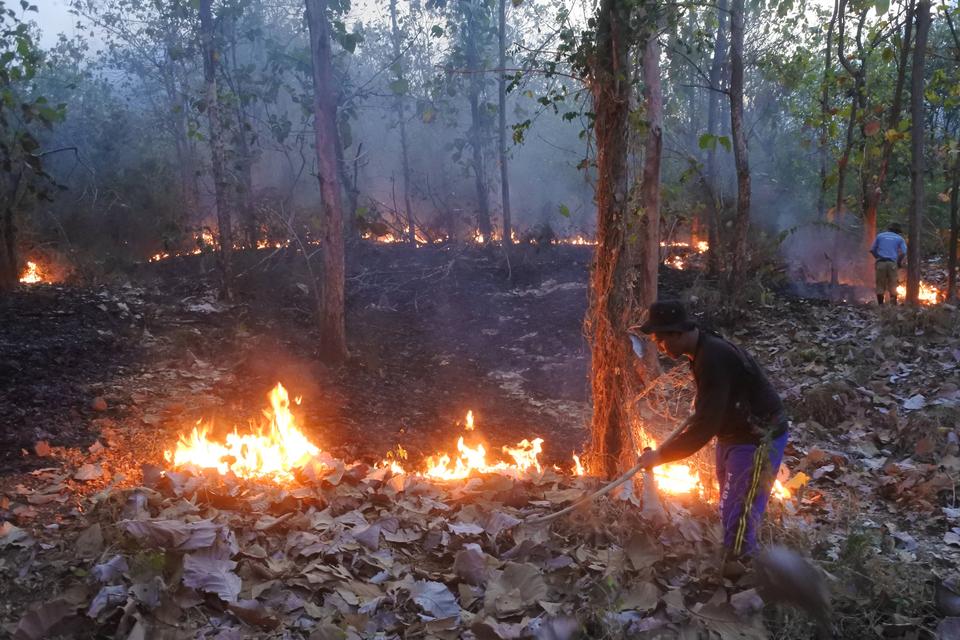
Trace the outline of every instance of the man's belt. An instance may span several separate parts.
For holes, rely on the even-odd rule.
[[[878,258],[876,261],[877,265],[878,264],[882,262],[887,262],[894,263],[897,261],[896,260],[885,258]]]

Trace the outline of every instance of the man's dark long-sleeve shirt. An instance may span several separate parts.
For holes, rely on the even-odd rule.
[[[669,462],[692,455],[715,436],[723,444],[758,444],[766,438],[777,437],[785,431],[787,423],[781,399],[761,368],[750,355],[735,345],[720,337],[701,330],[700,335],[691,366],[697,390],[695,410],[684,432],[658,450],[659,463]]]

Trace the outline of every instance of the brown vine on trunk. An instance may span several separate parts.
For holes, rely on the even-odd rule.
[[[656,296],[656,253],[650,256],[650,243],[641,241],[638,232],[645,216],[650,216],[648,230],[656,233],[657,201],[641,202],[640,216],[629,210],[626,164],[631,89],[629,60],[631,40],[629,3],[622,0],[602,0],[597,17],[596,46],[592,56],[588,79],[595,115],[594,132],[597,151],[597,246],[591,279],[590,306],[584,329],[591,343],[593,411],[590,449],[585,459],[591,472],[610,477],[635,464],[629,405],[643,379],[644,371],[632,353],[628,331],[640,308]],[[648,154],[643,174],[650,179],[641,192],[658,192],[659,153]],[[655,140],[648,140],[648,149],[659,150],[660,125],[652,121],[650,131]],[[649,89],[648,110],[660,94]],[[630,242],[641,242],[641,247],[630,247]],[[656,63],[650,62],[646,66],[652,69]]]

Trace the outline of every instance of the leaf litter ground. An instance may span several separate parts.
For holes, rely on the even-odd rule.
[[[585,438],[587,361],[579,326],[585,304],[587,251],[566,250],[526,255],[512,265],[512,284],[502,263],[482,253],[426,254],[372,248],[351,271],[349,304],[355,360],[343,370],[325,370],[312,359],[309,303],[298,284],[297,267],[282,256],[247,272],[240,306],[223,308],[212,296],[199,261],[165,264],[128,285],[99,291],[110,327],[84,326],[118,335],[112,366],[100,365],[98,377],[65,368],[58,374],[76,390],[68,437],[60,437],[54,420],[29,422],[17,473],[4,477],[0,553],[5,629],[15,637],[372,637],[812,637],[816,627],[804,615],[763,603],[748,577],[735,586],[718,575],[719,531],[714,507],[694,498],[667,500],[668,521],[645,521],[629,492],[545,527],[523,526],[522,518],[561,509],[597,483],[550,470],[522,480],[490,475],[452,484],[430,483],[369,466],[398,442],[415,456],[450,448],[450,428],[468,407],[476,410],[489,441],[504,444],[535,435],[546,437],[548,462],[564,466]],[[887,637],[949,636],[960,614],[955,572],[960,553],[960,505],[956,505],[957,312],[946,308],[910,312],[780,299],[758,309],[731,334],[761,359],[786,395],[796,426],[786,462],[795,478],[810,478],[793,501],[773,505],[762,539],[800,547],[828,574],[833,598],[835,631],[843,637],[880,633]],[[263,394],[279,378],[304,395],[304,423],[331,457],[328,468],[308,470],[286,487],[187,472],[162,474],[162,453],[193,420],[213,414],[226,420],[255,415]],[[36,323],[45,339],[69,342],[71,331],[46,316]],[[52,293],[67,310],[82,290]],[[690,274],[666,274],[662,279],[679,291]],[[51,377],[56,365],[36,358],[37,375]],[[291,287],[274,287],[279,271]]]

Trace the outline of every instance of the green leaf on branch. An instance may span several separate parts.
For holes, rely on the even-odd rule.
[[[409,86],[409,82],[404,79],[393,80],[389,85],[390,90],[396,95],[402,95],[408,92]]]
[[[571,218],[571,212],[568,206],[562,203],[559,207],[559,211],[560,215],[566,218]]]

